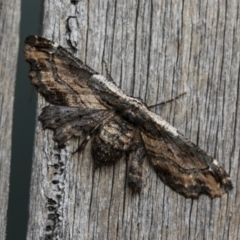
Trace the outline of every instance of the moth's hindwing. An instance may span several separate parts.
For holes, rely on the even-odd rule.
[[[39,117],[39,119],[41,122],[44,129],[49,129],[54,130],[54,140],[61,146],[63,146],[65,142],[74,136],[78,136],[82,130],[86,132],[90,131],[103,119],[106,114],[107,116],[107,111],[105,110],[93,109],[81,108],[62,106],[46,106]]]

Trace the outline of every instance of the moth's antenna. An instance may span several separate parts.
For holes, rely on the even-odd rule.
[[[175,100],[186,94],[186,92],[183,93],[169,100],[156,104],[148,106],[148,108],[151,108],[165,104]]]
[[[105,60],[103,58],[102,62],[103,60],[103,63],[105,66],[106,75],[108,80],[115,83],[109,72],[108,66]]]

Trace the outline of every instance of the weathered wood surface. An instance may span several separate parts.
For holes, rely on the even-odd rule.
[[[101,168],[93,173],[93,163],[90,153],[90,143],[83,152],[74,156],[70,153],[78,147],[79,139],[71,140],[66,148],[61,151],[54,147],[51,131],[42,131],[38,122],[36,133],[32,180],[28,239],[105,239],[238,239],[240,235],[239,197],[240,187],[239,180],[240,110],[239,98],[240,34],[239,1],[224,2],[210,1],[133,1],[91,1],[83,0],[72,5],[70,1],[44,0],[43,36],[60,43],[71,51],[73,45],[77,48],[76,55],[94,69],[104,74],[103,59],[107,62],[112,76],[118,85],[130,95],[141,98],[149,105],[155,104],[173,97],[186,91],[186,95],[174,102],[155,109],[159,114],[219,161],[231,176],[235,189],[221,198],[211,199],[203,195],[197,200],[186,199],[165,186],[156,175],[146,160],[144,164],[144,187],[140,195],[133,195],[127,185],[128,164],[124,158],[114,166]],[[46,103],[40,96],[38,107],[38,114]],[[78,18],[70,18],[67,25],[67,20],[71,15]]]
[[[16,75],[17,58],[18,52],[19,34],[20,12],[20,1],[16,0],[10,0],[8,1],[0,0],[0,36],[0,240],[5,239],[7,218],[8,197],[9,191],[9,180],[11,156],[12,134],[13,101]]]

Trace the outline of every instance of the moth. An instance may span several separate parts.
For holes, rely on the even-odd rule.
[[[229,176],[216,160],[186,138],[175,128],[152,111],[139,99],[126,95],[114,82],[110,76],[106,77],[99,74],[58,44],[38,36],[28,36],[25,41],[25,57],[30,66],[29,78],[36,89],[51,105],[44,107],[39,118],[44,129],[50,129],[54,131],[54,136],[53,140],[57,142],[59,146],[63,146],[71,138],[84,131],[86,136],[80,145],[78,151],[82,150],[89,140],[91,140],[91,150],[95,167],[116,163],[126,152],[130,163],[128,177],[129,184],[135,191],[140,191],[142,187],[142,167],[144,159],[148,159],[158,175],[164,183],[177,192],[187,197],[196,198],[201,194],[208,194],[211,198],[218,197],[229,191],[233,188]]]

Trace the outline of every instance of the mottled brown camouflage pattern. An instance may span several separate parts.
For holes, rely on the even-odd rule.
[[[141,100],[126,95],[112,80],[100,75],[59,45],[43,38],[35,36],[28,36],[25,42],[25,57],[31,67],[29,75],[32,83],[40,94],[52,105],[44,108],[39,118],[44,128],[54,130],[54,140],[62,147],[67,140],[74,136],[78,136],[82,130],[87,133],[85,138],[78,150],[82,150],[87,142],[92,138],[92,154],[96,167],[107,164],[112,164],[119,160],[126,151],[130,161],[128,181],[135,191],[140,191],[142,186],[142,164],[145,157],[149,159],[157,173],[165,184],[186,197],[197,198],[201,193],[214,197],[218,197],[232,189],[232,184],[228,175],[220,165],[209,155],[187,139],[172,126],[155,113],[151,112]]]

